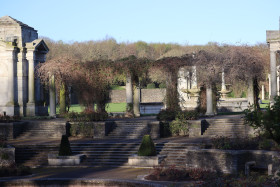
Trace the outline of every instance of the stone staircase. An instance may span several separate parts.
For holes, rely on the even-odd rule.
[[[172,166],[172,165],[180,167],[185,167],[186,165],[186,158],[187,160],[186,154],[186,150],[189,149],[196,149],[201,148],[201,145],[193,143],[158,143],[157,145],[156,143],[157,154],[163,156],[163,159],[161,163],[162,164],[165,166]]]
[[[23,127],[17,128],[18,130],[15,137],[13,138],[17,139],[44,138],[50,139],[51,138],[61,138],[62,135],[66,133],[66,127],[65,129],[66,122],[64,121],[53,121],[43,120],[41,121],[28,121]]]
[[[87,155],[81,165],[84,166],[91,166],[89,167],[99,166],[112,167],[127,166],[128,157],[134,154],[137,154],[140,144],[140,140],[129,143],[126,142],[122,143],[71,143],[71,149],[74,154],[83,154]],[[59,145],[15,145],[16,149],[16,155],[15,159],[17,164],[29,166],[31,167],[46,166],[48,165],[47,156],[50,153],[57,153],[59,149]],[[156,147],[158,155],[164,156],[162,161],[165,166],[169,166],[173,165],[185,167],[187,157],[186,159],[185,149],[196,149],[200,146],[196,144],[186,143],[157,143]]]
[[[15,149],[15,160],[18,165],[23,165],[33,167],[43,166],[48,164],[48,159],[47,161],[48,155],[48,153],[53,152],[58,152],[59,148],[59,146],[57,145],[14,145]]]
[[[108,139],[142,139],[143,136],[147,134],[150,134],[152,138],[157,138],[159,137],[159,122],[143,121],[116,121],[115,124],[114,128],[107,136]],[[152,126],[156,127],[156,128],[152,128]],[[158,126],[158,129],[157,127],[155,126]]]
[[[78,143],[71,143],[71,146],[73,153],[78,154],[85,154],[86,158],[82,164],[82,165],[89,166],[107,166],[114,167],[126,165],[128,161],[128,157],[133,154],[136,154],[139,148],[140,144],[141,143],[138,142],[134,143],[86,143],[82,144]]]
[[[209,137],[224,136],[234,138],[240,137],[238,138],[243,138],[248,136],[248,132],[252,129],[246,125],[244,125],[244,120],[240,118],[235,118],[229,119],[223,118],[225,119],[210,119],[206,121],[209,123],[209,126],[203,134],[204,137]]]

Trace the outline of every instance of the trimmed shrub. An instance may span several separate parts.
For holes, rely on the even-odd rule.
[[[156,88],[155,84],[153,83],[149,83],[151,84],[147,84],[147,89],[152,89]]]
[[[59,150],[59,156],[68,156],[72,155],[72,153],[69,140],[68,141],[68,136],[64,135],[62,135],[62,137]]]
[[[150,136],[151,135],[144,135],[139,149],[138,152],[138,156],[156,156],[156,149],[152,139]]]

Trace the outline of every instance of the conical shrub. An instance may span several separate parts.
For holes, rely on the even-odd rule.
[[[156,149],[153,141],[151,137],[149,136],[151,135],[144,135],[142,141],[142,142],[138,151],[138,156],[156,156]]]
[[[72,155],[72,153],[69,140],[68,141],[68,136],[64,135],[62,135],[60,146],[59,151],[59,156],[68,156]]]

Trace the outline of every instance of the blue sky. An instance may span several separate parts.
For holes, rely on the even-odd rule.
[[[62,40],[66,42],[76,41],[101,40],[109,37],[113,37],[119,42],[133,42],[138,41],[168,43],[191,44],[206,44],[209,42],[213,42],[235,44],[255,44],[261,42],[265,42],[266,34],[266,30],[279,30],[280,0],[140,0],[49,0],[45,1],[37,0],[0,0],[0,17],[8,15],[33,27],[38,30],[40,36],[45,36],[55,40]]]

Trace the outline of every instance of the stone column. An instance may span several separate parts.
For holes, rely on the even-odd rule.
[[[132,78],[130,74],[128,73],[126,77],[126,97],[127,109],[126,107],[127,112],[132,112],[133,98],[133,91],[132,82]]]
[[[35,78],[34,74],[35,76],[34,70],[35,72],[35,62],[36,58],[34,50],[28,50],[26,56],[27,61],[28,59],[28,97],[27,110],[26,112],[27,116],[35,116]]]
[[[15,95],[14,97],[15,91],[15,53],[14,49],[9,49],[11,50],[6,50],[7,58],[8,76],[8,101],[6,105],[13,108],[15,104]],[[11,111],[6,111],[8,115],[14,115],[14,109],[11,109]]]
[[[279,76],[277,76],[277,95],[280,96],[280,90],[279,85],[280,87],[279,82]]]
[[[28,104],[32,104],[35,103],[35,82],[34,78],[35,79],[34,75],[35,67],[35,55],[34,51],[30,50],[28,50],[26,58],[27,58],[28,62]]]
[[[212,85],[208,85],[206,89],[206,94],[207,106],[207,110],[205,115],[209,116],[213,116],[214,115],[213,104],[213,96],[212,89]]]
[[[140,92],[138,87],[136,86],[134,86],[133,102],[133,112],[135,116],[136,117],[140,117],[140,101],[139,103],[140,99],[139,101],[140,97]]]
[[[270,52],[270,72],[271,88],[271,92],[270,101],[273,105],[274,101],[274,97],[277,96],[277,75],[276,58],[276,51],[272,50]]]
[[[196,66],[192,66],[192,84],[191,88],[194,89],[198,88],[197,87],[197,79],[196,70]]]
[[[222,71],[222,85],[221,90],[226,90],[225,79],[224,75],[224,71]]]
[[[262,85],[262,100],[266,99],[265,98],[265,94],[264,85]]]
[[[268,78],[269,86],[269,95],[268,96],[270,100],[271,92],[271,85],[270,74],[268,74]]]
[[[56,117],[56,99],[55,84],[55,80],[54,75],[51,75],[50,78],[50,82],[49,95],[50,93],[49,98],[50,112],[49,116]]]

